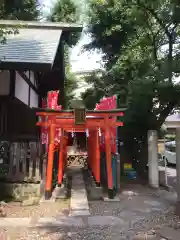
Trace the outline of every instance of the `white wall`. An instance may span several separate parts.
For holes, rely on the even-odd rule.
[[[24,72],[25,74],[28,78],[29,80],[29,71]]]
[[[38,107],[38,96],[31,87],[30,94],[30,107]]]
[[[29,104],[28,99],[29,101],[29,86],[23,78],[16,72],[15,89],[15,97],[21,101],[25,104],[27,105]],[[31,87],[30,90],[30,107],[38,107],[38,95]],[[31,75],[30,80],[33,84],[34,86],[34,74],[35,73],[31,72],[30,77]],[[29,75],[27,71],[26,74],[29,80]]]
[[[34,73],[33,71],[30,71],[30,79],[31,83],[35,86],[35,82]]]
[[[0,96],[5,96],[9,95],[10,91],[10,75],[9,71],[5,70],[7,71],[4,71],[0,72]]]
[[[29,70],[23,73],[25,73],[25,74],[34,86],[37,88],[35,79],[35,75],[33,71],[29,71]]]
[[[21,76],[16,72],[15,87],[15,97],[27,105],[28,105],[29,90],[29,86]]]

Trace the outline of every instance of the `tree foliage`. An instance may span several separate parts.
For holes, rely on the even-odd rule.
[[[3,0],[5,1],[1,1],[0,14],[1,18],[4,19],[9,20],[7,19],[14,20],[25,20],[29,21],[33,20],[37,20],[40,15],[40,5],[37,0]]]
[[[78,23],[79,21],[78,9],[74,2],[71,0],[57,0],[51,10],[51,12],[49,16],[46,18],[50,21],[55,22],[74,23]],[[80,37],[80,33],[75,33],[73,32],[69,34],[68,38],[66,38],[66,43],[70,46],[74,46],[78,41]]]
[[[0,19],[7,20],[27,20],[25,21],[37,20],[40,15],[40,4],[38,4],[36,0],[2,0],[0,6]],[[15,28],[9,29],[11,28],[5,29],[7,28],[0,29],[0,41],[1,43],[5,43],[6,41],[6,37],[9,35],[14,34],[18,34],[18,26]]]
[[[52,9],[51,13],[49,17],[50,20],[54,22],[61,22],[74,23],[78,21],[77,8],[73,1],[69,0],[59,0],[55,2],[55,4]]]
[[[90,0],[89,5],[89,23],[88,30],[92,40],[89,44],[84,47],[87,49],[99,49],[103,54],[104,65],[106,69],[106,73],[103,77],[104,89],[104,94],[119,94],[122,85],[126,85],[129,89],[128,96],[128,109],[125,116],[125,126],[123,129],[125,137],[131,139],[132,149],[137,145],[136,153],[143,150],[147,137],[147,131],[151,129],[159,130],[166,118],[180,103],[179,95],[180,91],[180,84],[174,81],[175,77],[179,76],[180,70],[179,62],[180,46],[180,16],[178,13],[180,9],[180,2],[177,0],[148,0],[98,0],[100,1]]]
[[[74,91],[77,87],[77,80],[75,74],[72,73],[71,70],[69,58],[69,48],[75,45],[79,39],[80,38],[80,34],[79,33],[75,33],[71,32],[69,36],[64,39],[65,62],[65,67],[66,77],[65,86],[66,104],[66,108],[70,107],[71,101],[74,97]],[[74,23],[78,23],[79,20],[78,9],[77,7],[72,0],[57,0],[51,10],[51,12],[47,19],[50,21],[55,22]]]
[[[95,108],[96,102],[97,104],[100,100],[105,94],[104,87],[104,83],[102,78],[102,74],[96,71],[94,71],[90,76],[86,76],[84,79],[84,81],[88,83],[89,85],[93,85],[93,88],[89,88],[84,92],[81,93],[81,98],[82,98],[87,109],[93,110]]]

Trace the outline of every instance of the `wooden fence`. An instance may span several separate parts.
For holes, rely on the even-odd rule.
[[[41,147],[41,144],[37,142],[30,142],[26,141],[20,142],[9,142],[1,141],[0,144],[0,176],[1,180],[7,181],[10,182],[28,182],[37,183],[41,181],[43,177],[43,174],[45,169],[46,161],[44,157],[43,156],[43,151]]]

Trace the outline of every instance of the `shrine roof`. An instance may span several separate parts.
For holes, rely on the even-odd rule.
[[[6,28],[7,30],[11,30],[17,27],[19,33],[15,34],[7,35],[5,44],[0,44],[0,69],[8,69],[12,68],[17,69],[20,67],[23,67],[32,70],[36,67],[36,70],[51,69],[54,63],[60,42],[61,37],[63,31],[79,31],[82,27],[74,24],[74,25],[55,23],[30,22],[20,21],[12,21],[0,20],[0,28]]]
[[[0,28],[7,27],[13,28],[17,27],[21,28],[36,29],[59,30],[70,32],[77,32],[82,31],[82,25],[78,24],[70,23],[65,23],[57,22],[59,23],[51,22],[28,21],[12,20],[0,20]]]

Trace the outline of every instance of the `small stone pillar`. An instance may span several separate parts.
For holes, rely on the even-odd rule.
[[[179,204],[180,207],[180,128],[177,128],[176,131],[176,165],[177,177],[176,182],[177,180],[176,185],[177,197],[177,201]]]
[[[154,188],[159,188],[159,177],[158,160],[158,148],[157,135],[157,131],[153,130],[149,130],[148,133],[148,164],[149,168],[148,169],[149,181],[149,185]]]

